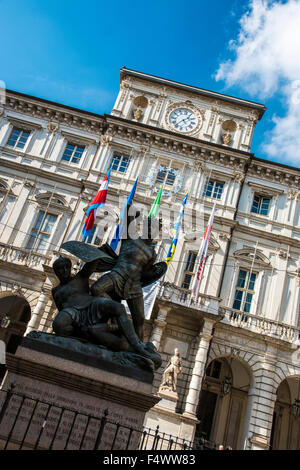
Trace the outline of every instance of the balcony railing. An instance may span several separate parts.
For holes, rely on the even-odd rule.
[[[35,268],[41,268],[43,264],[49,264],[52,256],[45,255],[22,248],[9,245],[4,243],[0,243],[0,259],[7,262],[25,265],[25,266]]]
[[[300,328],[258,315],[254,315],[239,311],[226,307],[221,307],[225,315],[221,323],[226,323],[236,327],[243,328],[254,332],[290,342],[298,342],[300,335]]]
[[[222,323],[229,324],[234,327],[242,328],[262,335],[266,335],[275,338],[292,343],[300,342],[300,328],[261,316],[249,314],[244,312],[238,311],[228,307],[220,306],[221,299],[213,296],[200,293],[196,302],[191,302],[191,290],[181,288],[170,282],[163,282],[160,288],[157,298],[163,300],[185,307],[189,307],[207,313],[224,316]]]
[[[208,313],[218,315],[219,313],[219,303],[221,299],[210,295],[204,294],[199,294],[197,301],[191,301],[191,290],[181,288],[172,283],[168,282],[164,282],[161,286],[158,295],[158,299],[165,300],[180,305],[184,307],[188,307]]]

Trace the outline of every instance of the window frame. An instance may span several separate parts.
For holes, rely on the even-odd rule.
[[[172,187],[175,185],[176,177],[177,175],[171,172],[179,171],[179,169],[168,166],[163,170],[158,169],[156,176],[155,184],[165,184]],[[164,173],[165,173],[163,178],[158,175]],[[167,169],[170,168],[169,170]]]
[[[58,219],[58,215],[54,213],[48,211],[41,208],[39,208],[30,232],[26,245],[26,249],[30,251],[32,250],[38,253],[45,254],[49,251],[49,246],[41,249],[39,246],[36,246],[36,241],[39,240],[38,244],[45,240],[50,246],[50,241],[54,232],[55,225],[57,224]],[[54,222],[49,232],[43,231],[40,227],[43,227],[45,223],[48,216],[56,217],[55,218]],[[40,226],[37,230],[36,227],[38,223],[40,214],[43,214]],[[39,235],[46,235],[47,239],[44,239]],[[36,236],[32,236],[33,232],[36,233]],[[29,246],[32,239],[32,247]],[[44,218],[45,214],[47,216]]]
[[[184,289],[189,290],[191,286],[192,278],[193,280],[193,275],[195,275],[196,264],[197,258],[197,254],[196,252],[192,250],[188,250],[186,259],[182,276],[181,288]],[[189,287],[184,287],[185,279],[186,276],[190,276]],[[193,270],[188,269],[186,268],[190,268],[192,263],[193,263]],[[193,256],[193,261],[191,260],[192,258]]]
[[[253,300],[255,297],[256,292],[255,287],[257,287],[257,283],[259,275],[259,271],[248,269],[240,266],[235,286],[232,307],[232,309],[247,314],[251,314],[251,308],[253,305]],[[245,283],[244,287],[238,286],[240,279],[240,275],[242,271],[246,272]],[[252,281],[250,277],[249,279],[250,274],[255,276],[253,283],[253,288],[250,290],[249,286]],[[237,298],[237,291],[242,293],[241,299]],[[240,302],[240,308],[236,308],[235,305],[236,302]],[[249,306],[249,311],[245,310],[245,306],[248,302]],[[250,304],[247,300],[249,294],[251,295],[251,299]]]
[[[13,124],[5,145],[10,148],[12,149],[19,150],[24,150],[27,144],[32,133],[32,130],[28,128],[23,128],[21,125],[19,126]],[[10,145],[9,142],[11,139],[14,132],[15,131],[20,131],[20,134],[16,140],[14,145]],[[22,147],[18,146],[18,145],[20,141],[23,136],[23,133],[28,133],[28,135]]]
[[[63,163],[70,165],[74,165],[78,167],[83,160],[83,156],[87,146],[78,142],[76,143],[75,141],[67,140],[62,156],[60,161]],[[68,146],[73,146],[74,148],[71,155],[69,160],[65,159],[64,157],[67,150]],[[82,148],[83,149],[81,154],[80,157],[74,155],[76,154],[78,148]],[[74,159],[72,158],[74,158],[79,158],[78,162],[71,161]]]
[[[205,183],[203,191],[203,197],[211,198],[217,201],[220,201],[222,198],[224,192],[225,182],[220,180],[209,177],[208,177]],[[221,184],[222,186],[220,197],[217,197],[219,193],[219,191],[216,191],[216,184]],[[213,183],[212,188],[211,195],[206,194],[208,189],[209,183],[211,182]],[[215,195],[216,193],[216,197]]]
[[[126,174],[129,167],[131,163],[131,156],[123,154],[123,153],[114,152],[112,156],[111,163],[111,165],[112,171],[123,174],[124,175]],[[126,165],[124,171],[121,171],[120,167],[125,167],[122,165],[124,160],[124,159],[128,159],[128,161]],[[113,168],[116,157],[119,157],[119,161],[117,167],[115,168]]]
[[[269,217],[270,216],[270,212],[272,200],[272,196],[268,196],[263,194],[257,193],[259,192],[254,192],[251,206],[250,211],[251,214],[260,215],[265,217]],[[265,214],[261,212],[264,199],[269,200],[268,209],[266,214]],[[257,212],[253,210],[255,201],[255,198],[259,198],[260,199],[259,204],[259,211],[257,211]]]

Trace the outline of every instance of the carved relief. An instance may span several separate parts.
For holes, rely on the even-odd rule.
[[[133,121],[139,121],[143,114],[143,112],[141,108],[136,108],[133,113],[134,117]]]
[[[297,201],[300,196],[300,191],[299,191],[295,189],[290,188],[288,191],[288,199],[291,200],[296,199]]]
[[[239,184],[241,184],[243,181],[245,177],[244,174],[238,172],[234,172],[234,174],[233,181]]]
[[[224,145],[229,145],[231,143],[232,139],[232,135],[229,133],[224,133],[226,134],[222,134],[222,140]]]
[[[108,135],[103,135],[100,137],[100,141],[102,145],[109,145],[109,144],[112,140],[112,136]]]
[[[49,122],[48,121],[47,128],[48,132],[51,133],[55,134],[59,129],[59,125],[57,123]]]

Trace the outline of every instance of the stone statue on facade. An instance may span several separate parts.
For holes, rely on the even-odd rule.
[[[162,383],[160,387],[160,391],[165,391],[176,392],[177,383],[177,379],[178,375],[182,372],[182,359],[180,356],[179,350],[175,347],[174,354],[170,359],[163,374],[163,379]]]
[[[230,144],[232,140],[232,135],[228,132],[227,132],[222,135],[223,144],[224,143],[226,145],[230,145]]]
[[[140,121],[138,120],[142,117],[143,113],[142,109],[138,107],[139,108],[135,108],[133,113],[134,115],[134,119],[132,120],[136,121]]]

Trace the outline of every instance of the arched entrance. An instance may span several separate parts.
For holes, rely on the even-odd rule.
[[[298,401],[300,400],[300,377],[294,377],[289,377],[280,384],[277,390],[277,396],[274,410],[270,444],[270,449],[275,450],[300,450],[300,409]]]
[[[14,354],[26,330],[26,328],[31,316],[31,309],[29,303],[22,297],[14,295],[10,292],[0,293],[0,340],[6,344],[6,351]],[[2,364],[0,366],[0,383],[4,376],[7,368]]]
[[[248,392],[251,382],[251,375],[248,366],[241,361],[233,357],[220,357],[210,362],[206,370],[206,374],[201,391],[197,413],[197,417],[200,422],[197,426],[196,430],[195,439],[203,438],[216,443],[218,445],[222,444],[224,448],[229,446],[233,449],[240,449],[241,447],[245,416],[248,397]]]

